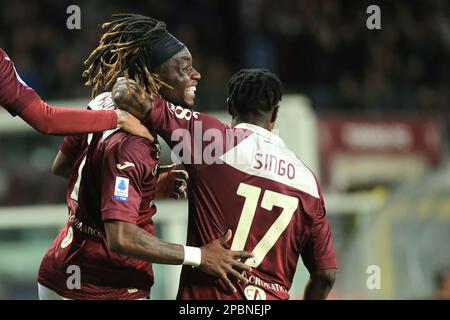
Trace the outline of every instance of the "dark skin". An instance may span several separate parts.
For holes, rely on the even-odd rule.
[[[158,74],[163,81],[173,88],[162,87],[159,92],[166,100],[178,105],[191,109],[194,107],[195,93],[195,89],[193,93],[191,88],[196,88],[201,77],[201,75],[193,66],[192,56],[187,48],[185,48],[166,61],[160,66],[155,69],[155,73]]]
[[[187,198],[187,187],[188,175],[186,171],[182,170],[175,170],[176,166],[177,165],[173,164],[168,166],[160,166],[158,181],[157,180],[155,199],[161,199],[169,197],[175,199],[183,199]],[[51,168],[53,174],[64,178],[69,179],[71,175],[75,159],[67,156],[60,151],[58,151]]]
[[[112,251],[132,257],[154,263],[177,265],[181,264],[184,259],[184,250],[182,245],[169,243],[161,240],[134,224],[115,220],[105,221],[105,229],[108,243]],[[230,275],[243,282],[247,282],[247,280],[242,274],[238,273],[235,269],[249,270],[248,266],[239,261],[243,257],[249,257],[249,254],[242,251],[233,251],[225,250],[223,246],[232,238],[232,233],[230,229],[223,237],[212,241],[200,248],[202,253],[201,263],[198,268],[202,271],[211,275],[222,279],[230,290],[235,293],[236,289],[228,277]]]
[[[159,75],[160,79],[171,87],[162,86],[159,92],[164,99],[178,105],[191,109],[194,107],[195,93],[195,89],[201,77],[200,73],[193,67],[192,57],[188,49],[185,48],[173,56],[155,69],[154,73]],[[142,97],[138,92],[136,83],[129,82],[124,78],[119,78],[112,90],[114,100],[121,109],[130,113],[139,119],[144,120],[151,108],[151,102]]]
[[[196,84],[196,81],[200,79],[200,76],[194,68],[184,71],[179,71],[179,67],[186,61],[182,61],[181,57],[187,57],[187,66],[192,66],[192,58],[188,55],[183,54],[174,56],[165,63],[158,69],[161,80],[165,81],[173,87],[173,92],[166,88],[159,90],[163,98],[175,104],[181,105],[190,109],[193,107],[193,102],[182,94],[189,84]],[[113,97],[117,105],[121,108],[131,113],[140,119],[144,119],[151,108],[151,103],[142,99],[139,95],[137,85],[134,81],[123,78],[119,78],[113,88]],[[304,299],[326,299],[334,283],[336,274],[336,269],[329,269],[325,270],[310,271],[310,278],[305,288]],[[279,109],[278,105],[272,107],[270,111],[266,113],[250,114],[239,114],[229,100],[227,100],[228,111],[232,117],[232,128],[241,123],[249,123],[263,128],[270,131],[274,128]],[[173,71],[174,76],[170,76]]]
[[[324,300],[326,299],[334,284],[335,279],[336,275],[336,269],[327,269],[325,270],[319,270],[310,272],[310,278],[305,288],[304,295],[304,300]]]
[[[182,264],[184,260],[184,246],[163,241],[134,224],[117,220],[104,221],[105,232],[109,247],[114,252],[153,263],[157,263],[177,265]],[[201,263],[198,268],[203,272],[222,279],[230,290],[234,292],[236,290],[229,277],[230,276],[247,283],[247,279],[235,270],[249,271],[252,269],[238,260],[253,257],[252,253],[241,251],[231,251],[224,248],[224,245],[233,237],[230,229],[224,236],[209,243],[201,248]],[[156,188],[156,197],[170,196],[177,199],[186,198],[186,183],[188,176],[184,170],[175,170],[175,165],[162,167]],[[75,158],[66,156],[59,150],[52,166],[52,173],[65,178],[70,178]]]
[[[319,270],[310,272],[310,278],[305,288],[304,297],[305,300],[322,300],[326,299],[334,283],[336,274],[336,269],[328,269],[324,270]],[[259,126],[269,131],[273,130],[279,109],[279,106],[273,106],[270,112],[259,114],[251,114],[239,115],[237,112],[235,107],[227,100],[229,114],[232,116],[232,122],[231,126],[234,127],[241,123],[247,123]]]

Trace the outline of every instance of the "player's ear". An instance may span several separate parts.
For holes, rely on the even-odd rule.
[[[276,121],[278,113],[279,108],[278,104],[277,106],[275,106],[272,112],[271,119],[271,123],[274,123]]]
[[[227,101],[227,105],[229,114],[233,117],[237,116],[236,115],[236,111],[234,107],[231,102],[230,98],[228,96]]]

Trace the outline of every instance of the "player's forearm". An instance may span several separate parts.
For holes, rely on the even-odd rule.
[[[63,135],[72,135],[103,131],[116,128],[118,121],[118,117],[115,111],[93,111],[56,107],[48,105],[38,97],[35,99],[31,100],[30,104],[18,115],[39,132],[44,134]]]
[[[309,280],[306,286],[304,294],[304,300],[325,300],[327,297],[332,287],[328,283],[320,281],[309,279]]]
[[[306,286],[304,294],[304,300],[322,300],[326,299],[333,286],[335,279],[335,270],[325,270],[315,274],[311,274],[311,276]]]
[[[117,226],[116,231],[109,232],[108,241],[112,250],[118,253],[153,263],[169,264],[176,265],[182,264],[184,260],[184,249],[182,245],[175,244],[166,242],[159,239],[143,229],[131,223],[117,222],[122,226]]]
[[[68,179],[70,178],[72,171],[74,159],[71,157],[67,156],[61,151],[59,151],[53,162],[51,170],[54,175],[62,177]]]

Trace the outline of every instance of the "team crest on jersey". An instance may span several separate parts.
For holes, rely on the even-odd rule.
[[[116,177],[115,183],[114,194],[113,198],[116,200],[126,202],[128,201],[129,183],[129,179],[127,178],[120,177]]]
[[[254,286],[250,285],[245,288],[244,292],[247,299],[248,300],[266,300],[266,295],[265,291],[261,288]]]

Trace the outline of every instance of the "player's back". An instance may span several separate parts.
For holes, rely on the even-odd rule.
[[[188,165],[190,176],[190,207],[188,237],[188,245],[204,245],[210,240],[225,233],[227,228],[233,230],[231,249],[252,251],[256,256],[246,262],[253,270],[247,274],[249,285],[239,284],[237,294],[229,294],[222,283],[194,269],[183,267],[178,298],[187,299],[289,299],[288,294],[300,254],[309,269],[334,268],[336,264],[322,197],[319,186],[312,172],[286,147],[281,138],[262,128],[248,124],[242,124],[224,131],[245,138],[234,140],[232,146],[226,148],[214,165]],[[224,143],[231,140],[224,137]]]

